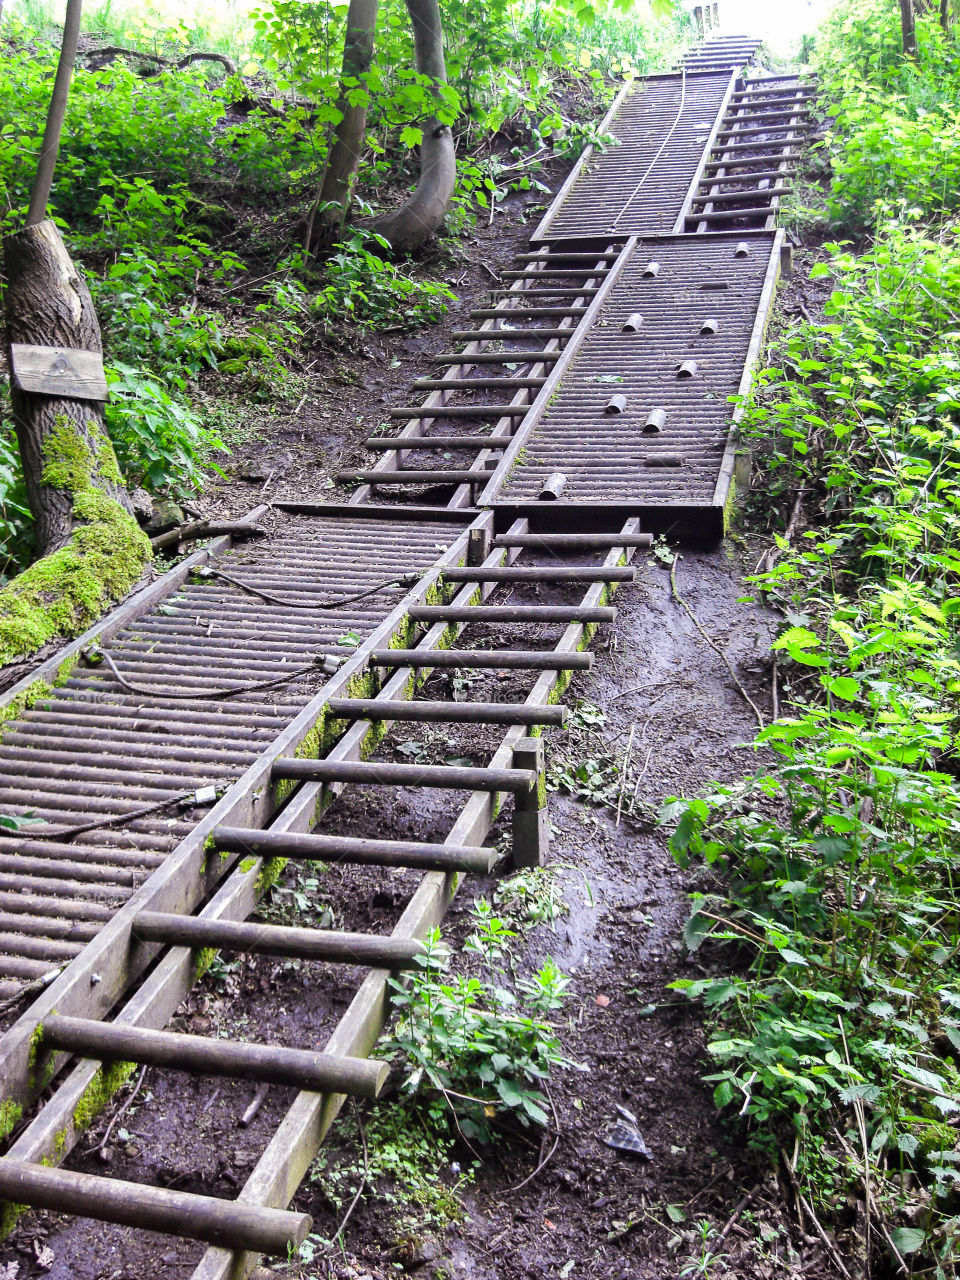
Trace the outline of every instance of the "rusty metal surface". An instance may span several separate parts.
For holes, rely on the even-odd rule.
[[[694,181],[731,84],[730,72],[717,72],[650,76],[621,97],[601,128],[619,138],[620,144],[599,153],[590,148],[563,187],[534,234],[534,240],[590,237],[602,235],[647,235],[672,232],[690,185]]]
[[[9,893],[0,940],[0,980],[36,978],[75,954],[74,938],[49,931],[42,951],[37,939],[37,894],[74,911],[86,903],[121,904],[192,828],[200,809],[179,807],[178,799],[204,785],[221,789],[233,782],[300,710],[326,678],[319,669],[270,690],[250,691],[225,700],[196,695],[237,685],[267,681],[308,665],[317,654],[348,655],[356,637],[366,638],[405,591],[391,586],[338,608],[316,608],[319,602],[373,588],[391,575],[427,569],[462,531],[462,523],[295,517],[283,520],[270,538],[233,549],[215,560],[216,568],[287,603],[272,603],[216,577],[196,578],[104,646],[124,678],[149,693],[125,691],[106,666],[77,666],[63,684],[5,723],[0,734],[0,805],[5,813],[70,828],[167,802],[167,806],[118,826],[49,839],[33,822],[0,839],[0,893]]]
[[[538,402],[480,498],[481,504],[514,511],[583,512],[584,507],[615,507],[636,513],[655,508],[711,508],[732,419],[728,398],[739,390],[774,245],[772,232],[743,237],[715,236],[692,240],[681,236],[641,241],[560,384]],[[570,477],[557,502],[541,502],[538,496],[548,476],[561,469]],[[644,433],[648,417],[658,408],[666,412],[659,432]],[[643,318],[638,331],[621,331],[634,312]],[[626,400],[621,412],[605,411],[615,395]],[[707,319],[717,322],[716,333],[699,332]],[[657,465],[676,454],[683,460],[681,466]],[[695,361],[693,376],[684,376],[681,365]],[[748,242],[750,252],[736,256],[741,239]],[[658,274],[646,275],[651,259],[659,263]]]

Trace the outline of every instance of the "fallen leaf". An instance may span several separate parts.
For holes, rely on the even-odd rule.
[[[606,1008],[609,1005],[610,1001],[609,997],[603,994],[595,996],[595,1001],[596,1005],[602,1008]]]
[[[544,1219],[544,1224],[546,1228],[552,1231],[556,1230],[554,1223],[548,1219]]]

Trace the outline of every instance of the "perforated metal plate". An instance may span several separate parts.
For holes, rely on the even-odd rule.
[[[600,128],[620,139],[620,144],[602,152],[589,148],[564,185],[533,236],[534,240],[594,237],[600,235],[646,235],[672,232],[692,182],[697,177],[732,81],[730,71],[699,74],[653,76],[624,92]]]
[[[598,315],[595,326],[556,385],[545,388],[481,497],[481,503],[516,512],[568,513],[572,520],[597,507],[649,516],[658,510],[707,514],[721,512],[726,496],[723,473],[733,464],[728,441],[735,414],[728,398],[744,389],[772,293],[779,257],[778,235],[764,232],[741,236],[667,237],[640,241]],[[557,502],[539,499],[545,480],[559,471],[569,476]],[[659,430],[644,429],[652,411],[664,411]],[[641,318],[638,330],[624,332],[624,326],[636,314]],[[655,274],[648,274],[651,261],[659,264]],[[692,360],[695,369],[680,370]]]

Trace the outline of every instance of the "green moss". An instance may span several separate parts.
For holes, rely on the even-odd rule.
[[[96,1072],[78,1102],[73,1115],[73,1127],[74,1135],[78,1135],[87,1129],[104,1108],[112,1096],[132,1075],[136,1066],[134,1062],[118,1061],[101,1066]]]
[[[249,873],[257,863],[258,859],[254,857],[249,857],[239,862],[238,869],[240,873],[245,874]]]
[[[94,622],[106,606],[124,594],[135,583],[152,553],[149,541],[132,516],[97,486],[97,480],[120,481],[110,441],[94,427],[87,427],[92,443],[88,446],[77,426],[64,416],[44,442],[42,483],[71,493],[74,517],[79,522],[66,546],[40,559],[0,590],[0,665],[31,653],[58,635],[77,635]]]
[[[28,1210],[29,1206],[13,1203],[2,1203],[0,1207],[0,1239],[6,1238],[16,1226],[20,1216]]]
[[[287,858],[274,858],[265,860],[256,882],[255,888],[258,899],[264,895],[278,880],[287,864]]]
[[[11,721],[19,719],[24,710],[32,708],[41,698],[50,696],[52,689],[44,680],[38,680],[30,684],[25,691],[12,700],[4,707],[0,708],[0,741],[2,741],[2,726]]]
[[[202,948],[197,950],[195,962],[196,966],[195,975],[196,980],[199,981],[209,969],[219,953],[217,948]]]
[[[6,1138],[14,1129],[22,1117],[23,1109],[20,1104],[12,1100],[6,1100],[0,1104],[0,1139]]]

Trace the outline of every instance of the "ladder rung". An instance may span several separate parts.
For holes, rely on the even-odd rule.
[[[233,1251],[248,1251],[286,1258],[302,1244],[313,1223],[309,1215],[39,1165],[3,1157],[0,1161],[0,1199],[9,1204],[18,1204],[188,1238]]]
[[[443,378],[428,378],[418,379],[414,384],[415,390],[496,390],[530,388],[540,388],[546,381],[546,377],[521,375],[513,377]]]
[[[155,1030],[137,1026],[53,1015],[46,1018],[42,1025],[42,1050],[58,1049],[92,1059],[130,1061],[200,1074],[217,1075],[291,1086],[304,1090],[341,1093],[362,1098],[376,1098],[389,1072],[385,1063],[370,1059],[346,1057],[278,1046],[231,1041]]]
[[[792,193],[793,187],[781,187],[758,188],[751,191],[706,193],[694,196],[693,204],[718,203],[746,203],[759,197],[781,196]]]
[[[488,448],[502,450],[510,443],[511,436],[458,436],[405,436],[393,437],[379,436],[367,438],[365,446],[372,451],[418,450],[467,449],[481,449]]]
[[[561,352],[531,351],[514,352],[510,351],[499,351],[497,352],[460,353],[443,353],[432,358],[432,363],[437,364],[453,365],[490,363],[488,364],[506,363],[531,364],[556,362],[560,357]]]
[[[484,308],[473,310],[469,313],[472,318],[478,319],[499,318],[503,319],[526,318],[532,318],[542,316],[557,316],[580,317],[586,313],[586,309],[574,308],[573,306],[559,307],[537,306],[539,307],[493,308]]]
[[[413,606],[408,611],[408,616],[415,621],[444,622],[613,622],[617,609],[605,607],[565,606],[451,606]]]
[[[524,341],[569,338],[573,332],[573,328],[534,328],[527,330],[493,329],[486,330],[482,329],[455,331],[450,335],[451,339],[457,341]],[[498,313],[507,317],[510,313]]]
[[[636,577],[636,570],[628,566],[606,568],[601,566],[494,566],[474,568],[444,568],[441,573],[445,580],[453,582],[531,581],[536,582],[596,581],[609,581],[632,582]]]
[[[523,769],[446,766],[280,758],[273,763],[272,777],[288,780],[334,782],[375,785],[416,786],[430,788],[495,792],[528,792],[537,786],[538,776],[535,771]]]
[[[342,837],[313,834],[276,833],[251,829],[221,827],[214,830],[213,839],[216,848],[257,857],[339,862],[360,865],[404,867],[449,872],[467,872],[485,875],[489,873],[496,860],[496,850],[481,847]]]
[[[444,701],[421,701],[374,699],[331,699],[326,703],[329,714],[332,718],[356,720],[364,719],[427,722],[552,725],[562,725],[566,716],[566,707],[516,703],[483,703]]]
[[[446,417],[451,418],[486,418],[497,419],[501,417],[524,417],[530,409],[529,404],[521,405],[506,404],[502,405],[481,404],[474,406],[455,406],[441,405],[395,408],[388,411],[390,417],[405,420],[433,419]]]
[[[370,653],[370,665],[388,667],[491,669],[566,670],[589,670],[593,663],[593,655],[585,652],[557,653],[552,651],[482,650],[376,649]]]
[[[551,549],[567,549],[572,551],[621,547],[649,548],[654,541],[651,533],[626,534],[620,533],[583,533],[577,534],[555,533],[500,534],[493,539],[494,546]]]
[[[365,470],[354,472],[337,473],[335,478],[339,483],[356,482],[363,482],[375,485],[385,485],[408,484],[412,485],[439,484],[485,483],[489,479],[489,472],[462,470],[420,470],[412,468],[401,470]]]
[[[232,921],[160,912],[140,912],[132,927],[133,935],[142,940],[194,948],[213,948],[247,953],[320,960],[387,969],[408,967],[424,949],[417,940],[369,934],[280,926],[251,921]],[[314,762],[296,760],[291,763],[300,765]]]

